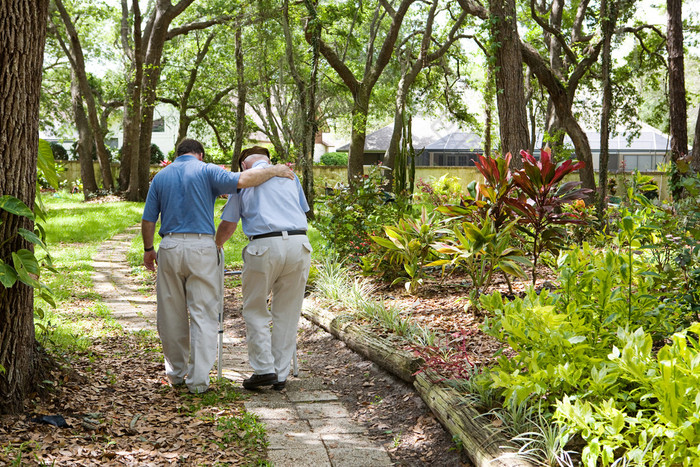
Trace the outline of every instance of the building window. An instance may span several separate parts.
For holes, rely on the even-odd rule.
[[[160,117],[162,118],[154,119],[152,127],[152,131],[160,133],[165,132],[164,118]]]

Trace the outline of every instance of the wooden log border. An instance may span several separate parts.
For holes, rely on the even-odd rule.
[[[347,314],[336,314],[320,306],[310,299],[305,299],[302,315],[306,318],[346,344],[351,349],[404,381],[413,384],[422,399],[449,432],[460,440],[468,456],[479,467],[530,467],[534,465],[522,459],[515,458],[502,448],[508,441],[490,426],[486,420],[479,417],[476,411],[463,403],[455,390],[440,383],[440,377],[432,370],[419,371],[424,363],[423,359],[414,356],[408,352],[393,347],[389,341],[377,336],[358,325],[352,323],[353,317]]]

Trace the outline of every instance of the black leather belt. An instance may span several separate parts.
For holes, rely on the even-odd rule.
[[[284,232],[271,232],[269,233],[255,235],[248,237],[251,241],[256,239],[272,237],[279,237],[284,235]],[[306,235],[306,230],[291,230],[286,232],[287,235]]]

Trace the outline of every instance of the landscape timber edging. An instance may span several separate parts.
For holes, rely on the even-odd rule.
[[[502,447],[508,440],[499,434],[488,424],[481,422],[476,411],[463,403],[454,390],[440,383],[441,377],[429,369],[420,371],[424,360],[400,349],[393,347],[387,339],[383,339],[352,323],[352,316],[348,314],[336,314],[320,306],[311,298],[304,300],[302,315],[343,342],[350,348],[402,380],[412,384],[422,399],[449,432],[460,440],[468,456],[479,467],[529,467],[533,465],[523,459],[511,457]]]
[[[416,372],[423,366],[424,362],[422,358],[416,357],[410,353],[392,346],[386,339],[380,338],[363,328],[351,322],[352,318],[350,315],[337,315],[320,307],[312,305],[310,300],[305,299],[302,314],[308,319],[328,332],[335,337],[345,342],[348,347],[362,356],[372,361],[387,371],[411,385],[414,381]]]

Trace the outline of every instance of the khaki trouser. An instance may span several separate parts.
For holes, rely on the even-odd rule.
[[[218,316],[223,296],[221,288],[222,261],[219,257],[212,235],[186,234],[171,234],[162,239],[158,250],[157,299],[157,325],[163,348],[166,374],[173,384],[180,384],[184,380],[191,392],[203,392],[209,387],[209,374],[217,357]]]
[[[286,381],[296,346],[297,328],[304,296],[306,282],[308,278],[312,248],[307,237],[303,234],[285,237],[272,237],[253,240],[243,250],[244,265],[242,273],[243,314],[246,324],[246,335],[250,364],[256,374],[276,373],[279,381]],[[268,298],[271,292],[270,306],[268,309]]]

